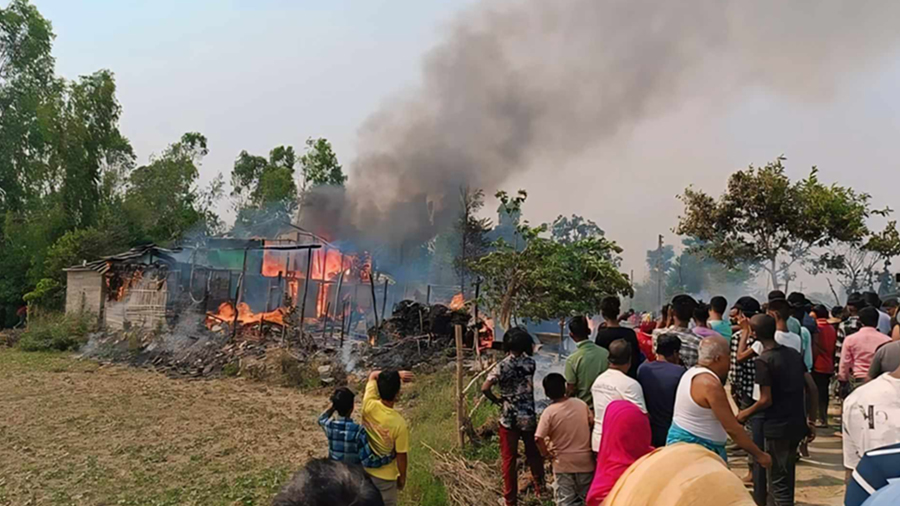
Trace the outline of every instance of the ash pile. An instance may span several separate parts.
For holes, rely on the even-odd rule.
[[[395,305],[391,316],[368,330],[369,343],[373,345],[364,349],[360,361],[368,369],[394,369],[428,371],[436,369],[453,360],[456,354],[455,347],[454,328],[458,325],[464,328],[464,347],[472,348],[477,339],[479,346],[488,347],[493,338],[493,326],[489,318],[480,318],[476,321],[465,304],[455,309],[442,304],[427,305],[410,300],[403,300]]]
[[[260,380],[272,380],[296,386],[317,386],[321,384],[342,384],[347,378],[336,373],[343,371],[338,350],[318,345],[311,339],[299,339],[297,332],[282,332],[282,326],[242,325],[233,333],[228,325],[210,325],[209,316],[186,312],[177,324],[164,331],[149,331],[139,328],[93,334],[81,352],[83,357],[111,363],[119,363],[156,370],[172,377],[191,378],[213,378],[227,376],[245,376]]]

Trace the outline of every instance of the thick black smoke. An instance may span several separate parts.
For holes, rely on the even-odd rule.
[[[485,0],[458,17],[445,41],[428,53],[423,62],[422,84],[373,114],[360,130],[359,149],[347,190],[323,190],[309,200],[304,213],[304,225],[357,241],[418,242],[428,239],[455,217],[460,184],[483,188],[490,195],[511,176],[534,167],[531,160],[562,160],[591,146],[612,141],[640,122],[672,111],[698,96],[728,106],[749,90],[760,88],[801,101],[826,100],[841,80],[877,63],[894,48],[900,35],[896,27],[900,2],[855,0],[694,0],[689,2],[633,0],[527,0],[503,2]],[[537,167],[549,178],[561,177],[556,166]]]

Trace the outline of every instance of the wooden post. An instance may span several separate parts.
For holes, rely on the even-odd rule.
[[[388,280],[389,279],[385,278],[382,304],[382,308],[381,317],[382,321],[385,321],[385,315],[387,302],[388,288]]]
[[[322,336],[321,338],[324,342],[326,336],[328,312],[329,312],[331,303],[332,302],[328,301],[326,302],[325,315],[323,321]]]
[[[235,315],[233,321],[232,335],[231,340],[233,341],[236,336],[239,312],[238,308],[241,302],[241,298],[246,271],[247,261],[247,254],[249,247],[248,245],[244,250],[243,262],[242,267],[242,271],[238,281],[238,285],[236,291],[235,301],[234,305]]]
[[[456,361],[457,366],[456,375],[457,416],[457,421],[456,425],[457,429],[458,442],[461,450],[465,446],[464,431],[464,397],[465,393],[463,389],[463,328],[459,325],[455,325],[455,341],[457,354]]]
[[[307,259],[306,274],[304,280],[304,291],[301,306],[301,316],[300,325],[301,337],[305,335],[305,311],[310,280],[312,256],[313,248],[308,249]]]
[[[431,285],[429,284],[428,283],[427,288],[426,305],[429,305],[430,307],[431,289]]]
[[[377,302],[375,290],[374,279],[373,273],[371,269],[369,272],[369,276],[371,291],[373,311],[375,320],[375,326],[376,330],[379,326],[379,323],[377,307]]]
[[[341,309],[342,315],[341,322],[340,345],[341,350],[344,344],[345,330],[345,322],[347,314],[347,308],[349,304],[348,302],[344,302]]]
[[[473,343],[476,354],[476,358],[478,362],[479,366],[483,366],[481,359],[480,346],[480,333],[481,327],[479,323],[479,312],[478,301],[480,294],[480,287],[481,281],[479,277],[475,284],[474,314],[475,328]]]
[[[334,314],[332,320],[331,332],[329,334],[329,339],[333,337],[334,331],[334,325],[337,320],[337,311],[339,298],[342,287],[344,275],[344,270],[342,270],[338,279],[337,288],[336,292],[334,296],[334,302],[332,307],[334,308]],[[343,315],[342,317],[341,324],[343,329]],[[343,302],[340,307],[343,311]],[[343,253],[342,255],[342,263],[343,261]],[[327,311],[326,313],[326,321],[327,319]]]
[[[560,331],[560,341],[558,349],[557,361],[560,361],[563,349],[564,341],[565,318],[561,318],[559,323]]]

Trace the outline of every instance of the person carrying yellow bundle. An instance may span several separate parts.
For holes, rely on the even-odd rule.
[[[622,475],[604,502],[602,506],[755,506],[754,501],[738,477],[733,474],[719,456],[697,444],[680,443],[659,449],[639,459]]]

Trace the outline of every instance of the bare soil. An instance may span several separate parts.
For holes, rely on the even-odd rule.
[[[326,455],[325,439],[315,420],[325,405],[325,398],[308,396],[294,389],[275,387],[240,379],[176,380],[155,372],[118,366],[100,366],[93,362],[77,360],[68,355],[45,354],[0,350],[0,505],[54,504],[67,505],[267,504],[289,475],[309,459]]]

